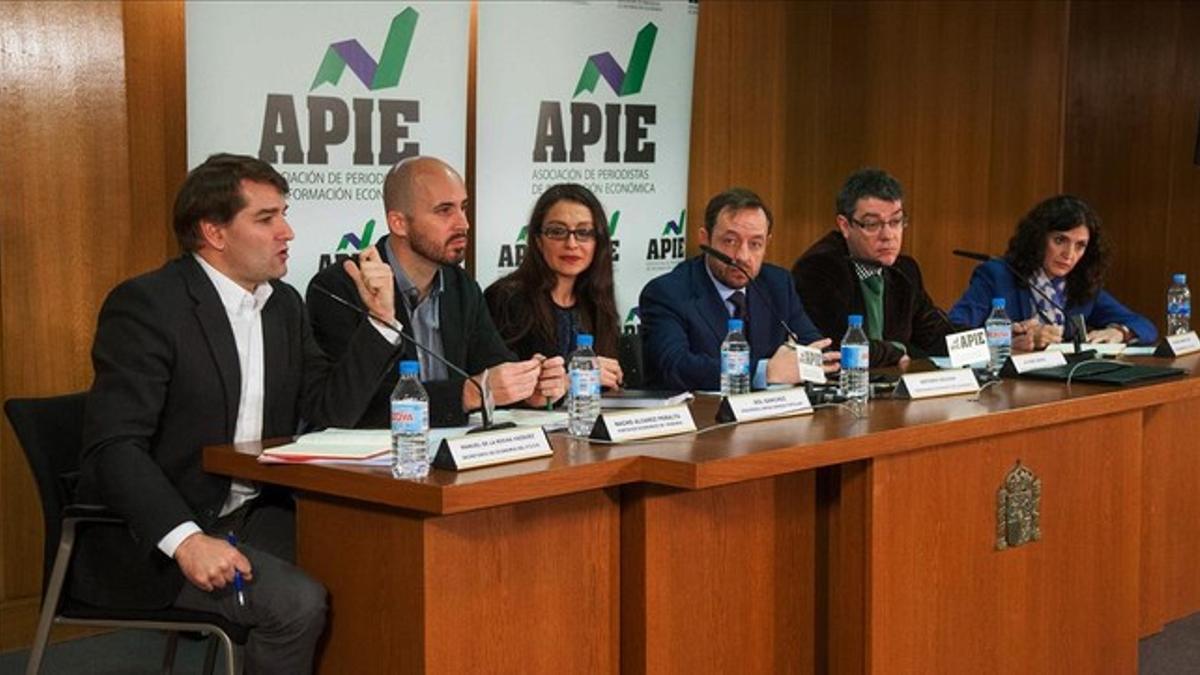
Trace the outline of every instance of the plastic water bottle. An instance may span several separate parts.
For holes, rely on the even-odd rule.
[[[728,396],[746,393],[750,392],[751,381],[750,370],[750,348],[743,332],[744,322],[740,319],[729,319],[727,336],[721,345],[720,354],[721,369],[720,378],[721,392],[723,396]]]
[[[1005,311],[1006,302],[1004,298],[992,298],[992,311],[985,323],[985,328],[989,353],[989,370],[993,375],[998,373],[1012,352],[1012,323]]]
[[[591,334],[579,334],[577,338],[577,348],[571,355],[569,363],[569,398],[568,402],[569,430],[572,435],[585,437],[590,434],[600,411],[600,400],[601,390],[599,361],[593,349],[594,339]]]
[[[851,313],[848,317],[848,328],[841,342],[841,369],[839,385],[841,395],[845,397],[856,412],[862,412],[869,396],[869,341],[862,327],[863,316]]]
[[[1190,332],[1190,291],[1187,285],[1186,274],[1178,273],[1173,275],[1173,282],[1167,292],[1167,312],[1166,335],[1172,335]]]
[[[429,421],[429,398],[419,378],[419,363],[415,361],[402,361],[399,365],[400,378],[391,395],[392,471],[396,478],[422,478],[428,474],[430,462],[428,447]]]

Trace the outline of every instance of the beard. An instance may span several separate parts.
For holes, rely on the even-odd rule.
[[[439,243],[422,233],[414,230],[409,232],[408,241],[413,251],[425,258],[440,264],[455,265],[460,264],[465,257],[466,246],[456,250],[450,250],[450,243],[461,237],[465,240],[465,235],[455,235],[443,242]]]
[[[715,278],[726,286],[733,289],[740,289],[745,287],[748,283],[745,276],[733,267],[717,261],[710,256],[706,256],[706,263]]]

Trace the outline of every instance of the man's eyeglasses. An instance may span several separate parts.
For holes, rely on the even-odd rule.
[[[851,216],[848,220],[869,234],[876,234],[886,225],[891,231],[900,231],[906,228],[909,224],[909,220],[907,215],[885,221],[872,219],[861,221]]]
[[[541,234],[549,239],[557,241],[565,241],[568,237],[573,235],[578,243],[583,243],[593,241],[596,235],[594,228],[583,228],[571,229],[561,225],[552,224],[542,227]]]

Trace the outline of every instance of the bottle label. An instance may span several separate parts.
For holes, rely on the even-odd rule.
[[[1183,302],[1177,301],[1168,304],[1168,314],[1175,316],[1190,316],[1190,301]]]
[[[841,354],[841,367],[844,369],[869,369],[869,347],[866,345],[853,345],[842,344],[840,352]]]
[[[599,371],[590,369],[575,369],[570,372],[570,391],[573,396],[584,396],[599,397],[601,389]]]
[[[750,369],[750,356],[749,351],[743,351],[723,350],[721,356],[721,371],[723,375],[749,375]]]
[[[428,402],[408,399],[391,401],[391,430],[393,434],[413,435],[428,432]]]
[[[989,346],[998,346],[1011,345],[1012,339],[1012,328],[1011,324],[1001,324],[997,325],[991,325],[986,328],[987,338]]]

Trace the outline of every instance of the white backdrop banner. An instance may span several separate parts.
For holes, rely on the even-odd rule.
[[[219,151],[254,155],[274,165],[291,183],[289,219],[297,235],[291,246],[287,280],[303,292],[309,278],[320,269],[371,244],[387,231],[381,191],[386,170],[398,160],[419,154],[439,156],[465,173],[466,111],[469,2],[213,2],[189,1],[186,6],[188,150],[190,167]]]
[[[605,206],[613,239],[618,307],[626,324],[631,322],[642,285],[672,267],[685,257],[685,228],[694,50],[698,8],[695,2],[642,0],[611,2],[480,2],[478,12],[476,142],[476,275],[481,287],[514,270],[526,252],[526,221],[539,194],[554,183],[575,182],[591,188]]]

